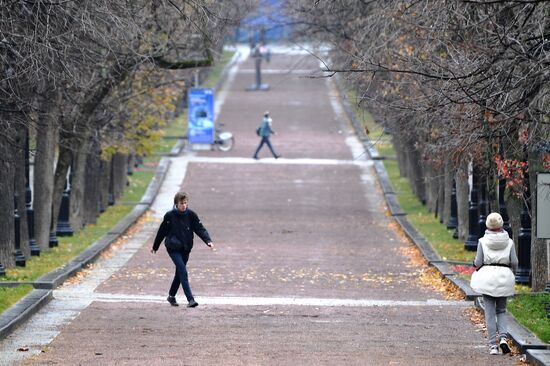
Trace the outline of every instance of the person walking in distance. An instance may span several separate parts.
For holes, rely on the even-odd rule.
[[[184,192],[177,192],[174,198],[174,208],[166,213],[155,237],[151,253],[156,253],[162,241],[164,240],[167,251],[175,266],[175,274],[168,294],[167,301],[173,306],[178,306],[175,296],[181,283],[182,287],[188,302],[187,306],[192,308],[199,305],[194,298],[189,284],[187,268],[186,268],[190,253],[193,247],[193,241],[194,233],[198,235],[209,248],[213,249],[213,244],[208,232],[201,222],[198,216],[195,212],[188,208],[189,195]]]
[[[503,220],[500,214],[494,212],[487,215],[486,224],[487,229],[483,237],[479,239],[474,265],[478,268],[472,275],[471,282],[471,288],[482,295],[485,309],[485,318],[491,355],[499,355],[499,346],[503,354],[510,353],[507,336],[506,309],[507,298],[514,295],[515,275],[518,265],[518,261],[513,240],[503,228]],[[497,346],[497,332],[499,341]]]
[[[272,127],[272,120],[270,116],[268,111],[266,111],[263,118],[261,123],[257,130],[257,134],[262,138],[257,148],[253,157],[255,159],[259,159],[258,154],[263,145],[266,144],[270,150],[276,160],[281,156],[276,153],[271,145],[270,138],[270,134],[276,134]]]

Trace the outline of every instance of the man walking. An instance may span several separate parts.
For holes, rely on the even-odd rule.
[[[270,116],[268,111],[266,111],[262,120],[261,124],[258,128],[257,132],[261,139],[259,146],[257,148],[255,153],[253,157],[255,159],[259,159],[258,154],[265,143],[268,146],[275,159],[279,159],[280,155],[276,154],[270,142],[269,138],[271,134],[275,134],[275,132],[272,128],[272,120]]]

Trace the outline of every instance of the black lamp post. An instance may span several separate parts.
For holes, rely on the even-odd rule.
[[[451,196],[450,215],[449,220],[447,224],[447,229],[455,229],[458,227],[457,208],[456,187],[456,183],[454,179],[453,178]]]
[[[133,175],[134,171],[133,170],[134,166],[133,161],[135,160],[133,152],[128,154],[127,163],[127,175],[129,176]],[[128,182],[129,184],[129,179]]]
[[[478,226],[478,188],[477,190],[478,182],[478,178],[474,167],[472,174],[472,188],[470,194],[470,202],[468,214],[469,220],[469,234],[464,246],[465,250],[472,251],[477,251],[479,229]]]
[[[478,229],[478,239],[484,236],[486,228],[486,219],[488,211],[487,188],[487,184],[485,175],[481,179],[481,188],[480,190],[481,196],[479,204],[479,212],[478,225],[477,223]]]
[[[261,40],[260,44],[256,44],[252,50],[252,56],[255,60],[255,77],[256,83],[245,90],[250,91],[262,90],[265,91],[271,89],[269,84],[262,83],[261,76],[261,65],[263,58],[266,58],[266,61],[269,62],[270,56],[268,50],[263,47],[263,43]]]
[[[531,265],[530,261],[531,247],[531,221],[529,213],[530,207],[529,175],[525,172],[524,177],[524,183],[526,186],[526,190],[523,196],[523,201],[522,210],[520,216],[520,221],[521,225],[518,237],[518,269],[516,273],[516,282],[520,284],[530,284],[530,279]]]
[[[27,225],[29,240],[29,244],[31,256],[40,256],[40,249],[35,239],[34,224],[34,211],[32,207],[32,192],[30,186],[30,164],[29,149],[30,151],[29,142],[29,131],[27,127],[26,134],[25,163],[26,184],[25,195],[26,208],[27,220]]]
[[[14,254],[16,267],[17,266],[25,267],[26,263],[26,260],[21,250],[20,229],[20,216],[18,212],[18,205],[17,207],[18,195],[16,189],[14,191],[14,218],[15,240],[15,250]]]
[[[452,236],[454,239],[458,239],[459,238],[458,225],[457,226],[454,231]]]
[[[49,241],[49,246],[50,248],[57,247],[59,243],[56,235],[56,231],[52,231],[50,232]]]
[[[500,179],[499,182],[499,211],[503,219],[503,229],[508,232],[510,238],[513,238],[513,233],[512,229],[510,225],[509,218],[507,211],[506,203],[504,197],[505,193],[506,181],[505,179]]]
[[[71,227],[69,218],[70,210],[70,179],[68,176],[65,183],[65,188],[62,197],[60,209],[58,217],[56,234],[59,236],[71,236],[75,233]],[[70,175],[72,175],[72,168],[70,168]]]
[[[109,190],[108,195],[108,206],[111,206],[115,204],[114,181],[114,166],[115,162],[114,155],[111,157],[110,172],[110,176],[108,190]]]
[[[103,202],[103,197],[104,193],[103,186],[102,181],[103,183],[103,178],[99,180],[99,192],[97,208],[99,214],[104,212],[105,208]],[[100,173],[100,177],[103,177],[103,176],[105,172],[105,165],[104,160],[100,159],[99,167]]]

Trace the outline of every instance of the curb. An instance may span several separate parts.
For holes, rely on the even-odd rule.
[[[15,329],[22,323],[28,319],[53,298],[53,290],[42,290],[34,289],[32,292],[23,298],[13,306],[6,310],[0,317],[0,339],[4,339]]]
[[[170,160],[164,156],[160,161],[155,175],[149,184],[139,203],[120,221],[106,234],[92,244],[85,250],[64,266],[48,273],[31,283],[34,289],[26,296],[0,315],[0,339],[4,339],[8,335],[53,298],[53,290],[69,278],[97,259],[100,254],[107,249],[129,228],[142,216],[151,205],[161,186],[164,180],[170,164]]]
[[[426,239],[418,232],[408,220],[397,199],[381,157],[360,124],[346,95],[344,86],[337,74],[335,82],[344,109],[359,139],[362,143],[369,156],[374,162],[374,168],[386,202],[392,215],[409,238],[418,248],[431,266],[435,267],[443,277],[449,280],[463,292],[467,301],[474,301],[475,306],[484,311],[481,296],[470,288],[469,283],[455,273],[450,265],[437,254]],[[528,361],[533,364],[538,365],[550,366],[550,345],[542,341],[518,322],[511,313],[507,312],[508,332],[514,344],[520,348],[522,353],[525,353]]]

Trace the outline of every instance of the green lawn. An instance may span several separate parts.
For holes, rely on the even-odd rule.
[[[234,51],[224,51],[219,61],[215,65],[211,67],[207,78],[200,87],[209,88],[213,88],[216,84],[220,77],[224,69],[226,64],[230,61],[235,53]]]
[[[508,309],[520,323],[532,331],[544,342],[550,342],[550,320],[545,306],[550,306],[550,293],[540,293],[538,294],[519,294],[510,300],[508,305]]]
[[[0,312],[2,312],[10,307],[19,301],[19,300],[32,291],[33,287],[30,285],[19,285],[21,286],[5,288],[0,287]]]

